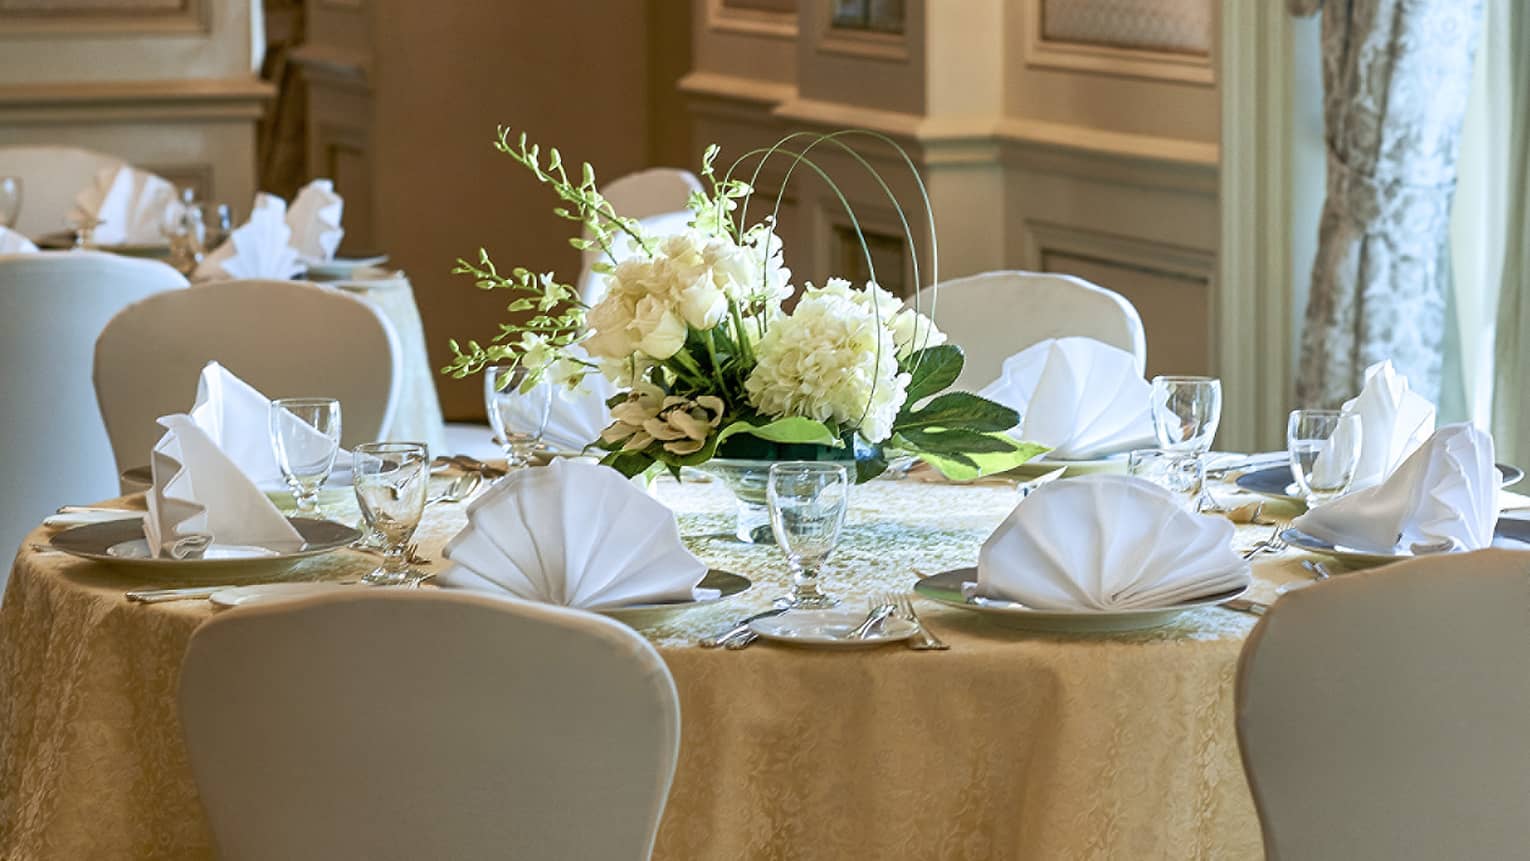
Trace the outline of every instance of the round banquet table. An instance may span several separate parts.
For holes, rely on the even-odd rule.
[[[663,859],[1044,858],[1258,858],[1261,843],[1233,729],[1233,682],[1239,649],[1256,618],[1219,607],[1192,611],[1162,630],[1116,635],[1044,635],[1001,628],[982,616],[920,600],[917,606],[928,625],[952,646],[947,652],[917,652],[897,646],[845,653],[758,643],[743,651],[702,650],[695,641],[783,594],[789,577],[779,550],[732,540],[732,501],[721,484],[664,479],[653,490],[676,511],[688,544],[713,567],[747,574],[755,586],[734,598],[643,629],[674,675],[681,702],[683,746],[654,857]],[[206,600],[142,605],[125,601],[124,590],[172,584],[34,547],[50,535],[40,528],[22,545],[0,611],[0,857],[36,859],[211,858],[212,842],[183,749],[176,700],[178,669],[190,634],[217,611]],[[1018,501],[1013,486],[958,485],[882,480],[855,489],[842,544],[828,566],[826,587],[855,607],[869,591],[909,588],[916,575],[974,564],[982,541]],[[417,536],[421,552],[441,568],[440,547],[464,522],[462,504],[432,507]],[[340,580],[370,569],[373,558],[345,550],[304,562],[283,577]],[[1291,554],[1257,564],[1253,598],[1270,601],[1278,583],[1305,579]],[[356,510],[342,490],[328,513],[348,521]],[[1238,527],[1240,547],[1268,534],[1268,527]]]

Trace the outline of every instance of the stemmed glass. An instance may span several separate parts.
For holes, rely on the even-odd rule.
[[[777,543],[785,552],[793,574],[793,590],[786,600],[791,607],[806,609],[833,607],[838,601],[820,590],[819,575],[821,567],[838,542],[847,507],[850,480],[848,470],[842,465],[816,462],[783,462],[771,465],[767,485],[767,497],[772,529]]]
[[[490,366],[484,370],[484,393],[486,410],[492,427],[512,469],[526,466],[545,431],[551,404],[551,386],[544,382],[527,387],[526,383],[529,372],[522,365],[508,366]]]
[[[14,228],[18,218],[23,198],[23,185],[21,177],[15,176],[0,176],[0,227],[7,228]]]
[[[319,492],[332,471],[341,435],[341,409],[338,400],[324,398],[285,398],[272,401],[269,417],[269,431],[273,452],[287,484],[292,490],[299,514],[319,515]]]
[[[1358,415],[1335,410],[1295,410],[1288,415],[1287,444],[1291,468],[1296,483],[1308,506],[1314,507],[1338,497],[1347,492],[1357,470],[1361,449],[1361,424]]]
[[[414,572],[409,569],[406,548],[422,517],[425,506],[430,475],[430,457],[426,444],[407,442],[374,442],[357,446],[354,451],[354,488],[367,529],[381,538],[384,558],[378,568],[363,577],[363,581],[373,585],[400,585],[409,581]]]
[[[1128,475],[1145,479],[1182,498],[1182,506],[1191,511],[1197,511],[1201,507],[1204,484],[1205,468],[1201,458],[1193,454],[1155,449],[1144,449],[1130,452],[1128,463]]]
[[[1166,451],[1188,454],[1200,462],[1210,450],[1220,422],[1222,398],[1221,381],[1215,378],[1199,376],[1157,376],[1152,381],[1150,400],[1152,421],[1160,447]],[[1200,506],[1216,508],[1203,487],[1200,496]]]

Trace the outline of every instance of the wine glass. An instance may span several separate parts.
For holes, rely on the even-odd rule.
[[[1209,452],[1220,421],[1222,395],[1220,379],[1192,376],[1159,376],[1152,379],[1151,413],[1158,442],[1163,449],[1203,455]]]
[[[1295,410],[1288,415],[1287,444],[1291,469],[1297,485],[1308,506],[1314,507],[1338,497],[1347,492],[1357,470],[1361,449],[1361,424],[1358,415],[1338,410]]]
[[[407,544],[418,526],[424,512],[430,475],[430,458],[426,444],[409,442],[374,442],[356,446],[353,456],[354,466],[353,483],[360,508],[368,530],[382,538],[383,560],[379,567],[362,578],[364,582],[374,585],[398,585],[408,582],[413,574],[408,565]]]
[[[1205,474],[1204,462],[1198,455],[1159,449],[1144,449],[1130,452],[1128,462],[1128,475],[1145,479],[1182,498],[1182,506],[1192,511],[1200,510]]]
[[[767,497],[772,529],[777,543],[786,554],[793,576],[793,590],[786,600],[794,608],[817,609],[835,606],[837,600],[823,592],[819,586],[820,567],[837,545],[846,512],[850,482],[848,471],[843,465],[817,462],[784,462],[771,465],[767,485]]]
[[[269,417],[269,433],[274,454],[285,480],[292,491],[300,514],[319,515],[319,492],[332,471],[341,435],[341,409],[338,400],[324,398],[285,398],[272,401]]]
[[[14,228],[18,218],[23,198],[23,185],[22,178],[18,176],[0,176],[0,227],[7,228]]]
[[[512,469],[526,466],[545,431],[551,404],[551,386],[544,382],[527,386],[528,370],[520,365],[489,366],[484,372],[484,393],[486,410],[492,427]]]

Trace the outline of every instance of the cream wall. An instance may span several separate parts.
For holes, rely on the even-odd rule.
[[[69,144],[98,150],[159,171],[180,184],[193,186],[202,197],[246,207],[255,189],[255,123],[271,89],[254,77],[263,42],[259,0],[0,0],[0,144]]]

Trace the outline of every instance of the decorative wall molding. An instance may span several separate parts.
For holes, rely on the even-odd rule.
[[[260,116],[264,102],[275,94],[271,85],[253,77],[233,79],[195,79],[98,83],[0,84],[0,119],[9,123],[99,123],[181,120],[228,120],[251,121]]]
[[[192,189],[196,200],[205,202],[213,200],[214,192],[214,165],[205,162],[157,163],[150,162],[139,165],[143,169],[162,177],[181,189]]]
[[[681,78],[677,85],[681,91],[693,96],[700,96],[719,101],[773,106],[795,98],[797,93],[797,86],[759,79],[701,70],[695,70]]]
[[[1181,82],[1213,87],[1216,81],[1216,71],[1210,53],[1190,53],[1073,41],[1060,41],[1046,38],[1043,29],[1043,0],[1024,0],[1026,20],[1023,48],[1025,63],[1031,67],[1093,73],[1122,77]]]
[[[1012,142],[1083,151],[1108,156],[1146,161],[1156,161],[1215,168],[1220,160],[1219,145],[1209,142],[1114,131],[1085,126],[1018,117],[1006,117],[1000,121],[996,130],[999,138]]]
[[[289,62],[298,67],[310,81],[321,80],[328,84],[338,86],[352,86],[370,90],[371,84],[371,57],[324,44],[306,43],[292,50],[288,58]]]
[[[1026,219],[1021,228],[1025,249],[1023,258],[1028,266],[1040,266],[1047,251],[1095,259],[1115,265],[1141,269],[1154,274],[1168,275],[1211,284],[1217,275],[1217,255],[1210,250],[1188,247],[1042,220]]]
[[[798,16],[796,10],[773,9],[767,4],[755,4],[749,5],[730,3],[725,0],[706,0],[706,11],[705,26],[715,31],[791,41],[796,39],[798,34]]]
[[[111,3],[91,2],[87,0],[0,0],[0,39],[54,34],[87,35],[203,34],[211,31],[211,0],[117,0]]]
[[[907,62],[910,57],[908,29],[896,32],[838,27],[834,25],[832,3],[818,1],[815,5],[815,47],[819,52],[873,60],[893,62]]]

